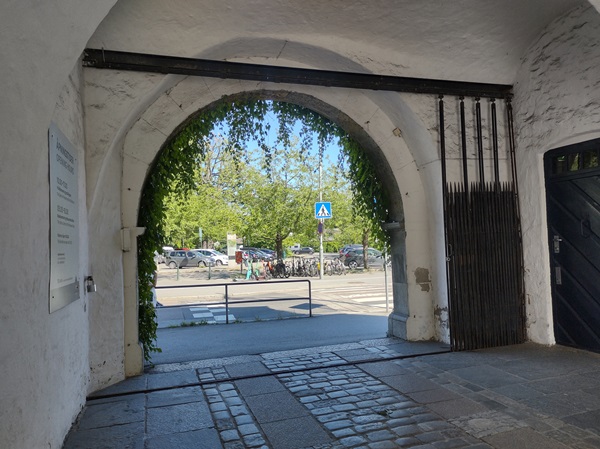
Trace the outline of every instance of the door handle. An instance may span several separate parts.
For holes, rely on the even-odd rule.
[[[560,242],[562,242],[562,237],[561,239],[559,235],[554,235],[553,238],[553,252],[556,254],[560,253]]]

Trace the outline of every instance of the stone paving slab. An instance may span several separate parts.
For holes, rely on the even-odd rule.
[[[183,404],[202,401],[204,400],[200,387],[189,387],[185,388],[181,388],[158,391],[151,392],[147,394],[147,408],[165,407],[166,406]]]
[[[539,449],[565,449],[568,447],[561,443],[553,440],[542,435],[534,430],[527,428],[523,428],[515,430],[501,433],[485,438],[485,441],[497,449],[512,449],[516,448]]]
[[[147,449],[223,449],[218,432],[214,429],[204,429],[180,433],[161,435],[147,439],[145,447]]]
[[[135,376],[101,390],[95,392],[89,397],[112,395],[116,395],[133,391],[145,391],[147,387],[147,383],[148,375],[141,375],[139,376]]]
[[[482,438],[501,433],[529,426],[526,423],[504,413],[496,411],[487,411],[485,412],[464,416],[449,420],[450,423],[464,430],[476,438]]]
[[[87,429],[102,428],[114,425],[120,425],[138,422],[144,422],[145,416],[145,399],[144,395],[135,395],[122,398],[117,402],[109,402],[93,403],[87,407],[80,421],[79,426],[80,429]]]
[[[514,375],[507,373],[501,369],[485,365],[479,365],[476,370],[471,367],[453,370],[451,373],[468,381],[473,384],[478,385],[484,388],[493,388],[508,385],[520,383],[523,379]]]
[[[396,389],[402,392],[407,393],[429,390],[433,390],[437,388],[437,384],[417,374],[407,373],[409,374],[403,374],[391,376],[382,376],[381,380]]]
[[[193,384],[198,382],[198,377],[196,372],[192,370],[186,370],[172,373],[161,373],[148,376],[148,380],[147,383],[148,389],[156,389],[173,387],[178,386],[183,386]]]
[[[207,402],[197,402],[152,408],[147,410],[147,434],[150,436],[173,434],[197,430],[206,429],[212,427],[213,423]]]
[[[304,416],[292,419],[286,419],[264,423],[262,427],[270,444],[273,449],[293,449],[308,448],[314,446],[321,445],[333,441],[332,436],[320,426],[316,420],[310,416]]]
[[[595,410],[582,413],[577,413],[565,418],[564,421],[571,424],[575,425],[583,429],[585,429],[600,433],[600,410]]]
[[[257,422],[261,424],[280,420],[284,418],[295,418],[308,415],[308,411],[286,390],[281,392],[267,393],[257,396],[250,396],[245,398],[246,402],[252,413],[256,418]]]
[[[142,421],[123,425],[114,424],[108,427],[95,428],[91,429],[75,429],[70,432],[63,446],[66,449],[145,449],[144,444],[144,439],[145,423]]]
[[[432,389],[430,390],[418,391],[405,394],[410,398],[416,402],[426,404],[437,402],[441,402],[453,400],[461,399],[461,396],[443,387]]]
[[[380,449],[406,447],[422,449],[465,448],[473,449],[494,448],[600,448],[600,355],[565,348],[525,345],[479,351],[401,358],[408,353],[407,344],[387,339],[375,341],[266,354],[242,358],[205,361],[151,368],[148,373],[105,390],[111,396],[89,401],[65,443],[64,449],[137,449],[186,448],[243,449],[339,449],[343,448]],[[190,382],[195,385],[177,388]]]
[[[253,376],[263,374],[267,374],[271,372],[265,365],[262,361],[257,361],[255,362],[251,362],[240,364],[229,365],[225,366],[227,373],[232,377],[238,377]]]
[[[235,381],[235,385],[243,396],[247,397],[260,395],[277,392],[287,391],[286,388],[275,378],[271,376],[267,377],[262,377],[239,380]]]
[[[432,403],[427,405],[427,407],[442,417],[448,419],[484,412],[488,410],[488,407],[479,403],[466,398],[460,398],[452,400]]]

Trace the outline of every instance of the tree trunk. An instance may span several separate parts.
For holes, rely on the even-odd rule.
[[[363,229],[362,243],[363,247],[363,265],[364,269],[368,269],[368,257],[369,235],[369,230],[367,229]]]
[[[283,259],[283,246],[282,241],[283,243],[283,238],[281,234],[277,233],[275,237],[275,249],[277,256],[278,259]]]

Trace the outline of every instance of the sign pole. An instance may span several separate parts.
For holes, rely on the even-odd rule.
[[[320,244],[319,251],[319,276],[322,280],[324,276],[324,268],[323,245],[323,219],[320,219],[321,227],[321,231],[319,234],[319,240]],[[319,162],[319,201],[321,202],[323,201],[322,196],[322,155],[320,155]]]
[[[384,246],[384,261],[383,265],[384,269],[384,274],[385,292],[386,314],[389,313],[389,305],[388,286],[388,282],[387,261],[387,246]]]

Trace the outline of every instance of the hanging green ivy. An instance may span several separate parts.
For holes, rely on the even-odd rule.
[[[382,230],[380,224],[387,219],[388,211],[388,196],[383,184],[378,181],[375,168],[357,142],[341,128],[316,112],[291,103],[249,99],[242,101],[223,101],[193,118],[164,146],[148,176],[141,195],[138,225],[146,229],[138,241],[139,336],[146,361],[151,361],[151,352],[161,352],[156,345],[156,313],[152,303],[152,280],[156,267],[154,260],[155,252],[160,251],[165,239],[163,225],[165,221],[165,200],[171,191],[185,196],[194,186],[194,171],[204,154],[208,144],[215,134],[228,134],[228,145],[226,149],[240,165],[246,158],[245,143],[254,139],[265,154],[265,168],[268,172],[272,158],[271,148],[266,142],[270,130],[266,115],[272,113],[278,118],[277,142],[287,149],[291,147],[295,124],[300,123],[300,135],[301,149],[307,152],[316,137],[321,155],[328,144],[338,140],[341,148],[341,155],[347,158],[349,177],[354,193],[354,207],[357,214],[365,218],[370,225],[370,234],[386,244],[387,236]]]

